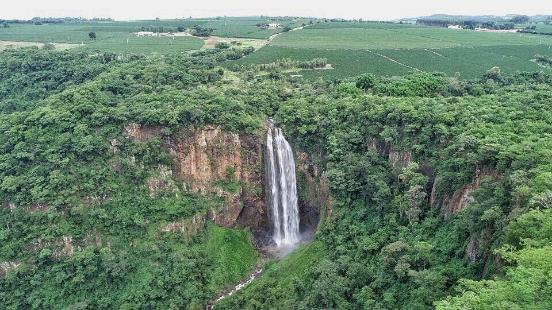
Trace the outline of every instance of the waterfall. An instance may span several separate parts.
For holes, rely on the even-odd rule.
[[[270,207],[270,213],[272,224],[273,240],[277,246],[290,246],[298,243],[300,239],[299,232],[299,216],[297,200],[295,165],[292,149],[284,137],[281,129],[274,126],[273,121],[269,119],[266,146],[266,158],[267,192],[268,203]]]

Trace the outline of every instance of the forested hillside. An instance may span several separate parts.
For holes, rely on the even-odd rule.
[[[132,140],[126,126],[131,123],[165,125],[163,135],[168,136],[182,126],[199,126],[207,124],[219,124],[234,130],[252,131],[261,124],[260,108],[251,110],[249,102],[272,102],[272,92],[249,94],[244,90],[226,96],[224,88],[213,89],[224,73],[215,67],[215,61],[208,56],[149,59],[135,57],[116,61],[108,54],[93,55],[65,52],[47,52],[40,49],[0,53],[2,101],[0,128],[0,195],[1,207],[0,260],[1,264],[0,297],[2,304],[11,309],[64,307],[75,308],[171,308],[201,307],[220,289],[239,280],[255,265],[258,255],[252,247],[249,232],[204,224],[199,216],[209,209],[219,209],[223,204],[219,196],[200,195],[186,190],[180,179],[171,177],[167,169],[172,163],[161,137],[148,140]]]
[[[263,73],[259,67],[225,69],[226,61],[242,57],[252,50],[232,48],[163,56],[117,56],[113,54],[25,49],[0,52],[0,303],[9,309],[34,308],[102,309],[201,309],[221,291],[241,280],[259,264],[264,266],[263,275],[239,292],[215,305],[217,309],[479,309],[552,308],[552,106],[552,75],[541,72],[504,75],[495,67],[478,79],[469,81],[436,73],[415,72],[399,77],[376,77],[371,74],[337,81],[303,81],[278,70]],[[251,179],[263,169],[261,163],[250,160],[261,145],[268,116],[281,126],[297,154],[308,154],[309,166],[320,170],[318,181],[329,186],[331,207],[324,210],[313,242],[304,245],[284,259],[261,260],[257,227],[251,227],[248,210],[229,220],[233,207],[246,209],[265,189]],[[215,178],[196,186],[187,178],[184,151],[188,140],[195,147],[218,141],[208,153],[217,158],[239,160],[239,164],[220,168]],[[298,195],[308,196],[301,180]],[[211,166],[217,162],[209,157],[204,161]]]
[[[547,308],[552,304],[549,296],[551,268],[550,251],[551,138],[550,77],[539,74],[520,75],[509,79],[490,74],[480,82],[461,83],[441,76],[414,75],[390,81],[378,81],[369,76],[360,77],[357,83],[339,83],[331,91],[304,98],[288,100],[276,114],[297,146],[321,155],[335,200],[335,216],[322,225],[317,238],[321,244],[311,245],[306,251],[318,258],[321,250],[325,254],[316,262],[308,262],[309,272],[290,270],[284,276],[278,267],[236,297],[223,302],[226,308],[286,308],[297,304],[299,308],[418,309],[429,308],[448,295],[460,295],[435,304],[442,309]],[[492,279],[496,281],[470,281],[461,279]],[[355,86],[368,89],[367,94]]]

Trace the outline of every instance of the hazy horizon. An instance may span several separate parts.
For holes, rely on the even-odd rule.
[[[376,5],[348,0],[321,4],[317,1],[308,0],[297,3],[291,0],[284,0],[260,3],[252,0],[243,0],[230,2],[222,0],[207,0],[190,5],[174,0],[158,0],[155,5],[145,5],[133,6],[133,2],[125,0],[116,2],[105,0],[99,0],[87,3],[80,3],[75,7],[74,2],[67,0],[52,0],[48,1],[28,0],[29,1],[14,2],[4,5],[0,14],[1,19],[30,19],[34,17],[55,17],[112,18],[117,20],[168,19],[192,17],[196,18],[220,16],[296,16],[328,18],[336,18],[380,20],[389,20],[438,14],[463,15],[493,15],[502,16],[512,14],[541,15],[552,14],[552,10],[547,0],[535,0],[526,2],[491,0],[484,2],[473,0],[446,0],[438,1],[424,0],[412,1],[390,0]]]

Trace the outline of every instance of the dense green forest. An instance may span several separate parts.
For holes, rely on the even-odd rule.
[[[504,76],[494,67],[475,80],[464,80],[438,73],[413,73],[400,77],[377,77],[368,74],[350,79],[303,81],[276,70],[260,72],[262,65],[227,71],[225,64],[252,52],[248,49],[216,49],[169,56],[118,56],[113,54],[35,49],[6,50],[0,53],[0,264],[0,303],[9,309],[36,308],[99,309],[201,309],[221,291],[247,276],[260,261],[249,230],[223,227],[207,222],[191,234],[163,229],[172,222],[189,222],[210,209],[222,208],[220,196],[191,192],[175,177],[173,191],[152,195],[146,183],[161,172],[160,166],[172,166],[171,157],[163,144],[183,128],[215,125],[232,132],[263,136],[266,118],[274,117],[297,152],[307,152],[327,180],[332,197],[331,214],[322,219],[314,240],[282,259],[265,263],[263,275],[243,290],[217,304],[220,309],[496,309],[552,309],[552,98],[552,75],[541,72]],[[159,137],[145,141],[127,139],[124,127],[131,123],[163,127]]]
[[[357,83],[339,83],[332,92],[287,101],[277,112],[278,118],[295,140],[295,144],[320,155],[320,160],[325,165],[335,199],[336,217],[324,223],[317,237],[323,244],[327,255],[306,274],[289,274],[290,282],[258,282],[237,297],[223,302],[227,308],[266,308],[272,305],[282,309],[296,304],[301,308],[383,308],[424,309],[450,294],[458,296],[436,304],[443,309],[550,308],[550,288],[550,230],[551,143],[550,76],[525,74],[508,79],[490,73],[482,82],[459,83],[441,76],[414,75],[391,81],[379,82],[368,76],[360,77]],[[489,171],[481,180],[481,187],[474,191],[474,201],[458,213],[446,214],[437,202],[430,206],[430,199],[437,201],[471,181],[477,171]],[[372,146],[374,139],[399,150],[412,152],[412,162],[394,166]],[[474,282],[461,279],[492,279],[499,274],[497,281]],[[473,257],[468,257],[467,250],[475,242]],[[358,89],[357,85],[368,90],[368,95]]]
[[[181,191],[155,197],[149,195],[146,183],[162,164],[171,165],[159,139],[143,142],[125,139],[122,128],[130,121],[149,124],[164,124],[171,128],[192,124],[223,124],[229,128],[249,130],[261,122],[259,116],[256,120],[242,101],[251,100],[245,92],[228,101],[223,92],[208,89],[223,76],[212,58],[199,56],[170,59],[146,59],[135,57],[115,61],[111,54],[93,55],[35,50],[1,52],[2,83],[0,196],[1,208],[0,261],[22,264],[0,280],[0,297],[2,304],[12,309],[29,308],[170,308],[201,307],[226,284],[238,281],[254,266],[258,255],[252,247],[249,232],[206,225],[205,229],[190,237],[178,232],[161,232],[171,222],[189,219],[209,208],[220,208],[220,197],[208,197]],[[272,101],[258,93],[253,98]]]

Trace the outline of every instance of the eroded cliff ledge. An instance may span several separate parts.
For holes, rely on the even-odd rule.
[[[212,209],[207,212],[208,219],[219,225],[229,227],[251,227],[254,233],[262,233],[268,225],[263,192],[263,182],[262,141],[258,136],[233,133],[225,131],[215,126],[207,126],[200,128],[185,128],[174,134],[167,136],[162,134],[164,128],[135,124],[130,124],[124,128],[126,136],[134,140],[145,141],[155,138],[162,138],[163,146],[173,160],[173,165],[170,173],[164,171],[163,176],[171,175],[181,181],[185,191],[190,191],[206,195],[212,195],[222,198],[223,202],[222,208],[216,210]],[[162,190],[163,184],[171,184],[169,180],[151,180],[150,192]],[[164,189],[169,190],[171,185]],[[173,223],[175,227],[180,225]]]

